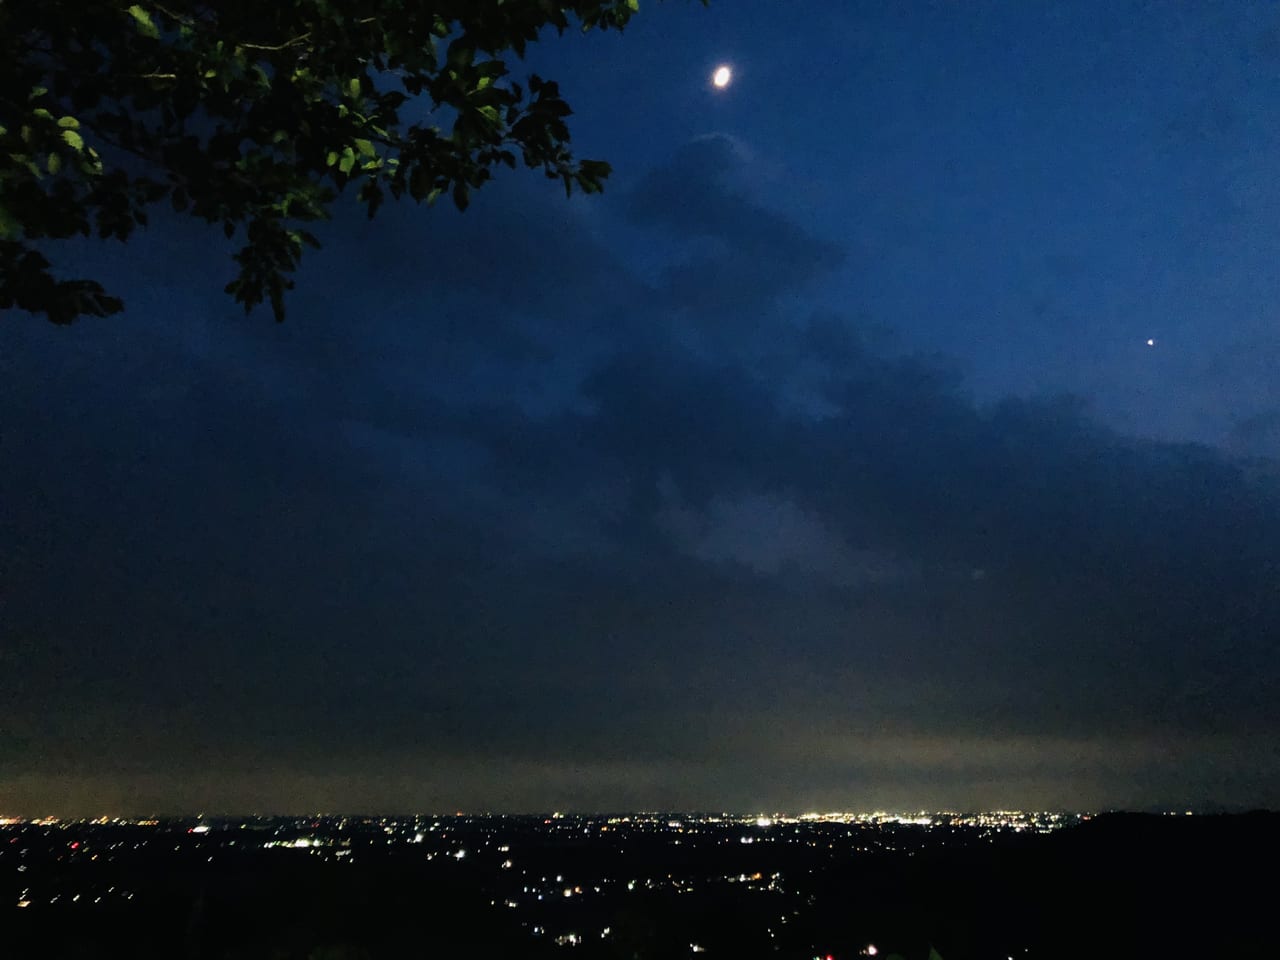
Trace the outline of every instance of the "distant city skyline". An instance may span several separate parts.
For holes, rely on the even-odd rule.
[[[316,816],[141,820],[0,822],[0,915],[6,918],[6,947],[17,960],[36,959],[78,943],[84,956],[170,957],[176,943],[212,956],[365,956],[377,960],[423,953],[548,957],[564,946],[587,958],[668,958],[686,955],[811,957],[975,960],[998,955],[1044,960],[1085,955],[1250,954],[1269,939],[1267,889],[1236,868],[1245,847],[1262,857],[1274,846],[1280,814],[1210,817],[1023,813],[790,818],[655,813],[620,816]]]

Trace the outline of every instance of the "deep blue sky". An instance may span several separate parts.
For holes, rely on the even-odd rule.
[[[401,205],[368,225],[356,211],[340,213],[302,273],[286,325],[241,313],[220,291],[231,271],[220,236],[165,220],[126,247],[73,246],[64,262],[107,277],[130,303],[125,316],[57,328],[20,316],[0,324],[0,813],[265,810],[1231,806],[1279,804],[1280,442],[1280,19],[1272,3],[717,3],[648,3],[626,34],[547,39],[524,66],[557,78],[573,106],[576,148],[616,167],[605,197],[572,199],[535,175],[505,175],[463,213]],[[708,81],[719,62],[736,70],[723,92]]]

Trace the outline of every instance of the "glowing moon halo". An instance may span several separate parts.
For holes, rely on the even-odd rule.
[[[728,86],[732,79],[732,71],[730,67],[726,65],[720,65],[714,72],[712,76],[712,83],[717,89],[722,89]]]

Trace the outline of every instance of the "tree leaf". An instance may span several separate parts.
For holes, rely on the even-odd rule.
[[[23,231],[21,224],[8,210],[1,202],[0,204],[0,239],[10,239],[20,237]]]
[[[74,130],[64,129],[61,134],[63,141],[78,152],[82,152],[84,148],[84,141],[80,134]]]
[[[159,39],[160,35],[159,30],[148,12],[140,6],[135,4],[129,7],[127,11],[135,20],[139,33],[153,39]]]

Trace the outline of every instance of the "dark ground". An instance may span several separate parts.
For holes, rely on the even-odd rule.
[[[345,830],[322,824],[315,831],[352,851],[342,859],[303,849],[261,849],[272,833],[222,824],[203,836],[188,833],[189,823],[155,827],[0,827],[0,958],[130,958],[134,960],[371,960],[450,957],[673,958],[691,956],[695,942],[714,957],[851,958],[874,942],[879,954],[924,960],[932,946],[944,960],[1146,957],[1214,958],[1279,956],[1280,938],[1273,916],[1280,815],[1184,817],[1109,815],[1049,834],[1002,833],[982,838],[975,829],[871,828],[818,823],[745,846],[738,829],[697,833],[551,830],[539,818],[445,820],[419,844],[379,829]],[[554,943],[569,930],[584,938],[576,947]],[[541,902],[523,889],[530,885],[548,892]],[[470,853],[460,860],[449,852],[462,846]],[[30,906],[13,906],[30,889]],[[570,884],[584,893],[563,899]],[[302,835],[295,820],[284,835]]]

